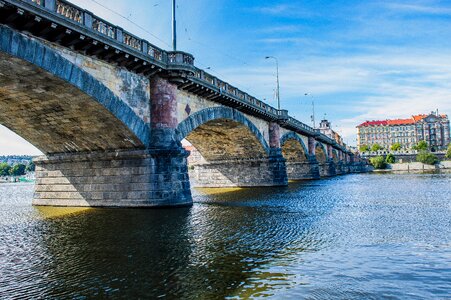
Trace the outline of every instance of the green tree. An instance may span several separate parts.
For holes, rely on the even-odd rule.
[[[385,158],[382,156],[376,156],[378,157],[374,157],[370,158],[370,162],[372,166],[376,169],[385,169],[386,165]]]
[[[0,163],[0,176],[8,176],[10,172],[11,167],[6,163],[4,162],[5,163]]]
[[[390,153],[390,154],[387,155],[385,159],[386,163],[391,164],[395,163],[395,157],[394,155]]]
[[[423,140],[421,141],[417,144],[417,145],[413,147],[414,150],[421,151],[427,151],[429,147],[428,146],[427,142]]]
[[[395,144],[391,145],[391,150],[393,151],[397,151],[401,150],[402,146],[400,143],[393,143]]]
[[[25,172],[26,166],[23,164],[15,164],[10,170],[10,175],[15,176],[20,176],[25,174]]]
[[[35,170],[35,165],[33,161],[30,161],[26,167],[26,171],[29,172],[34,172]]]
[[[383,147],[378,144],[373,144],[371,148],[371,151],[375,152],[383,149]]]
[[[448,146],[446,156],[446,158],[451,159],[451,142]]]
[[[425,164],[432,165],[436,164],[438,161],[438,160],[437,156],[431,153],[424,151],[423,151],[419,153],[416,158],[418,162],[421,162]]]
[[[359,149],[360,152],[366,152],[370,151],[370,147],[367,145],[361,145]]]

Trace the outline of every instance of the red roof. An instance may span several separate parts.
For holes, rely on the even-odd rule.
[[[409,118],[411,119],[401,119],[387,120],[388,125],[411,125],[415,124],[415,122],[413,118]]]
[[[427,117],[427,115],[425,114],[418,114],[420,115],[415,115],[411,118],[413,118],[415,122],[417,122]]]
[[[385,126],[387,125],[387,121],[378,121],[375,120],[371,121],[367,121],[357,126],[357,127],[361,127],[376,126]]]
[[[428,116],[429,115],[423,114],[418,114],[420,115],[415,115],[408,119],[402,119],[384,120],[380,120],[366,121],[363,123],[357,126],[358,127],[378,126],[382,126],[405,125],[412,125],[422,120]],[[443,117],[441,118],[447,118],[447,115],[443,114],[439,116]]]

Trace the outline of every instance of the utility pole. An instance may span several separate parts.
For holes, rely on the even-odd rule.
[[[173,51],[177,51],[177,47],[176,26],[176,0],[172,0],[172,37]]]

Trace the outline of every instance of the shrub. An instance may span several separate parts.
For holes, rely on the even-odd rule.
[[[451,142],[448,146],[447,153],[446,154],[446,158],[451,159]]]
[[[418,145],[411,147],[415,150],[420,151],[424,151],[428,150],[428,145],[426,141],[423,140],[421,141],[417,144]]]
[[[393,151],[397,151],[401,150],[402,146],[400,143],[395,143],[391,146],[391,150]]]
[[[387,155],[385,159],[386,163],[391,164],[395,163],[395,157],[394,155],[390,153],[390,154]]]
[[[34,172],[35,170],[35,165],[33,161],[30,161],[26,167],[26,171],[29,172]]]
[[[378,157],[374,157],[370,158],[370,162],[372,166],[376,169],[384,169],[386,166],[385,158],[382,156],[376,156]]]
[[[10,172],[11,167],[6,163],[0,163],[0,176],[8,176]]]
[[[425,164],[432,165],[436,164],[438,162],[438,158],[434,154],[424,151],[423,151],[418,154],[416,159],[417,159],[418,162],[421,162]]]
[[[361,152],[366,152],[370,151],[370,147],[367,145],[362,145],[362,147],[361,145],[359,149],[360,151]]]
[[[378,144],[374,144],[373,146],[372,144],[371,151],[375,152],[383,149],[383,147],[382,147]]]
[[[26,166],[23,164],[15,164],[10,170],[10,175],[15,176],[20,176],[25,174],[25,172]]]

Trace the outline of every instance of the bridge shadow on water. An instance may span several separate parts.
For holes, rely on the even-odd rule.
[[[197,189],[194,193],[195,205],[191,208],[146,210],[130,209],[90,209],[66,216],[49,218],[32,222],[28,227],[26,236],[20,235],[15,243],[21,244],[33,253],[30,263],[23,265],[30,268],[28,279],[19,282],[21,296],[40,294],[44,297],[89,297],[154,298],[160,296],[182,299],[217,299],[237,295],[241,297],[271,295],[271,290],[291,284],[291,275],[276,267],[271,267],[275,261],[290,261],[291,257],[300,253],[317,251],[329,243],[328,238],[314,229],[315,223],[331,210],[334,204],[320,205],[318,200],[309,196],[309,191],[321,182],[293,183],[286,188],[268,188],[206,191]],[[46,208],[41,212],[48,215],[50,209]]]

